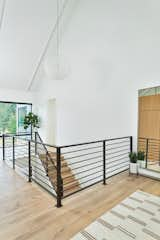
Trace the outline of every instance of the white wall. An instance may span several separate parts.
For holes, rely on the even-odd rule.
[[[40,100],[33,105],[33,112],[34,112],[39,115],[40,121],[40,127],[38,130],[39,133],[45,143],[52,144],[52,145],[56,144],[57,132],[57,127],[56,108],[56,103],[55,99],[51,98],[46,100],[46,99],[41,98],[41,102]],[[36,99],[36,98],[37,97],[33,98]]]
[[[31,103],[33,102],[33,98],[34,94],[33,92],[29,92],[18,90],[12,90],[0,88],[0,101],[5,101],[18,102]]]
[[[120,1],[116,0],[82,0],[75,3],[72,7],[69,24],[65,26],[65,31],[62,41],[62,46],[63,53],[67,58],[71,68],[71,73],[68,78],[63,81],[55,81],[49,80],[43,71],[43,66],[37,79],[42,82],[37,98],[38,103],[45,101],[51,98],[55,98],[57,105],[57,137],[56,142],[59,144],[66,144],[82,142],[92,140],[129,135],[137,135],[137,89],[159,85],[160,73],[159,63],[160,49],[160,30],[159,26],[160,16],[159,17],[160,3],[158,0],[137,0],[133,1],[123,0]],[[43,127],[43,136],[47,130]],[[48,55],[52,53],[53,49],[50,49]],[[45,111],[41,104],[41,112]]]

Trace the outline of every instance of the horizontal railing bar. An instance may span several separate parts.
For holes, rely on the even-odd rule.
[[[116,151],[112,153],[106,153],[106,157],[112,155],[116,154],[117,153],[129,150],[130,152],[130,149],[128,147],[127,149],[123,149],[118,151]]]
[[[26,144],[21,145],[19,144],[16,145],[16,142],[15,144],[15,148],[27,146],[25,147],[28,148],[28,145]],[[11,146],[12,146],[12,145],[11,144]]]
[[[16,167],[18,167],[20,172],[26,176],[28,177],[28,171],[26,172],[23,167],[22,169],[20,166],[16,165]]]
[[[103,151],[101,150],[102,151],[93,152],[79,155],[67,158],[64,159],[67,160],[68,160],[81,157],[89,155],[99,153]]]
[[[28,165],[20,162],[15,161],[15,165],[21,164],[20,165],[26,168],[28,168]]]
[[[64,196],[63,197],[64,200],[66,198],[73,195],[74,194],[82,191],[89,188],[90,187],[95,185],[103,181],[101,180],[98,181],[93,183],[89,185],[79,189],[75,191]]]
[[[15,153],[15,156],[16,160],[21,159],[27,159],[28,157],[27,153],[24,154],[23,152],[20,154],[19,155],[16,151]]]
[[[123,141],[110,143],[108,145],[108,142],[106,142],[106,147],[109,146],[115,145],[123,143],[129,143],[129,138],[127,141]]]
[[[103,167],[103,165],[99,165],[99,166],[92,168],[79,172],[76,173],[76,175],[78,175],[92,170],[96,169],[100,167]],[[70,178],[72,176],[66,176],[68,177],[63,178],[63,180]],[[76,180],[80,180],[78,179],[80,178],[76,179]]]
[[[102,170],[95,172],[91,174],[89,174],[86,176],[84,176],[74,180],[75,181],[68,182],[63,184],[65,190],[65,186],[69,184],[73,183],[78,180],[80,180],[86,178],[90,176],[92,176],[96,174],[101,172],[102,174]]]
[[[28,165],[20,163],[18,161],[18,164],[16,160],[15,162],[15,165],[19,166],[18,165],[23,168],[28,168]]]
[[[106,170],[109,169],[110,169],[116,166],[117,164],[117,163],[115,164],[114,164],[111,166],[106,166]],[[118,164],[119,165],[121,165],[125,163],[129,164],[129,160],[128,162],[124,161],[119,163]]]
[[[46,171],[43,170],[33,164],[32,163],[32,167],[37,168],[37,169],[45,174],[46,174]]]
[[[48,181],[49,181],[49,178],[48,177],[41,174],[32,168],[32,172],[38,175]],[[36,177],[37,177],[37,176],[36,175]]]
[[[103,157],[103,155],[98,155],[100,156],[97,156],[93,158],[88,158],[84,160],[77,161],[72,163],[68,163],[69,166],[80,163],[85,162],[89,160],[89,161],[92,160],[97,159]],[[68,160],[69,160],[69,159],[68,158]],[[62,165],[62,167],[63,167],[63,166]]]
[[[112,150],[121,148],[126,147],[130,148],[128,147],[130,147],[129,143],[126,145],[113,148],[106,148],[106,152]]]
[[[73,153],[87,150],[99,148],[102,148],[102,146],[97,146],[95,147],[87,148],[75,150],[76,151],[63,152],[62,151],[62,155]]]
[[[83,168],[87,165],[83,166],[80,166],[76,168],[71,168],[71,170],[76,170],[80,168]],[[64,171],[63,172],[63,174],[68,172],[68,170],[66,170]],[[101,162],[103,161],[99,161],[95,163],[94,164]],[[63,169],[63,168],[62,166],[62,171]],[[93,164],[88,164],[91,165]],[[68,166],[70,166],[69,164]]]
[[[104,141],[108,142],[110,141],[114,141],[122,139],[128,139],[132,136],[127,136],[123,137],[115,138],[105,139],[94,141],[81,143],[69,145],[62,145],[62,146],[47,144],[48,143],[43,143],[46,146],[56,148],[66,148],[73,147],[77,146],[86,145],[97,143],[103,142]],[[28,142],[29,140],[32,143],[34,143],[42,145],[42,143],[37,141],[36,141],[32,139],[25,139],[20,137],[22,136],[18,135],[13,135],[14,137],[18,139],[18,138]]]
[[[41,145],[42,145],[42,143],[31,139],[30,140],[26,139],[24,139],[20,137],[14,136],[17,137],[19,139],[21,139],[27,142],[31,141],[29,142],[34,143]],[[44,145],[49,147],[58,148],[58,146],[54,145],[46,144],[48,143],[43,143]]]
[[[122,137],[116,138],[106,139],[100,140],[89,142],[82,143],[69,145],[64,145],[58,147],[62,148],[66,148],[78,146],[92,144],[101,142],[106,141],[113,141],[123,139],[128,139],[132,136],[125,136],[127,137]]]
[[[113,171],[108,172],[106,175],[106,179],[108,179],[117,175],[123,172],[125,172],[129,170],[129,167],[125,166],[126,167],[122,167]]]
[[[28,153],[27,149],[19,150],[20,149],[15,149],[15,153],[18,154],[20,154],[22,157],[22,154],[27,154]]]
[[[20,136],[31,136],[31,134],[29,133],[23,133],[25,134],[22,133],[20,134],[1,134],[0,137],[4,137],[2,136],[7,137]]]
[[[42,183],[46,185],[50,188],[54,190],[55,189],[48,184],[49,183],[44,182],[39,178],[36,176],[36,179]],[[35,178],[35,176],[32,176],[33,181]]]
[[[28,149],[26,148],[15,148],[15,153],[23,155],[21,154],[24,153],[22,154],[27,153],[28,153]]]
[[[82,183],[80,184],[84,184],[90,181],[92,181],[102,176],[103,175],[100,175],[95,178],[91,179],[88,181]],[[72,185],[70,188],[64,189],[64,193],[69,190],[72,189]],[[75,186],[75,187],[80,185],[78,184],[76,185]],[[102,180],[101,179],[101,181],[102,181]],[[82,189],[83,189],[83,188],[82,187]]]
[[[120,170],[119,172],[115,173],[112,175],[107,176],[106,179],[110,179],[110,178],[115,176],[121,173],[128,171],[129,167],[126,169]]]
[[[129,153],[124,153],[122,154],[118,154],[120,155],[113,156],[109,158],[106,158],[106,160],[108,160],[121,156],[123,156]],[[107,162],[106,163],[107,165]]]
[[[12,148],[14,146],[12,144],[7,146],[6,144],[4,148],[7,149],[8,148]],[[26,146],[27,148],[27,145],[16,145],[15,148],[23,147]]]
[[[88,181],[83,182],[80,184],[84,184],[90,181],[92,181],[98,178],[102,177],[103,179],[102,175],[100,175],[96,177],[88,180]],[[101,181],[102,181],[102,180],[101,179]]]
[[[115,169],[114,170],[106,171],[106,175],[109,173],[114,172],[124,167],[127,167],[127,165],[129,169],[129,164],[124,165],[126,166],[122,166]]]
[[[21,155],[23,156],[19,156],[15,155],[15,160],[18,161],[22,161],[23,160],[25,162],[23,159],[25,159],[27,163],[28,161],[27,156]],[[12,154],[11,156],[13,156]]]
[[[75,168],[72,168],[73,171],[78,169],[81,168],[85,168],[83,167],[94,165],[100,162],[102,163],[102,161],[98,161],[98,162],[88,164],[84,166],[80,166]]]
[[[119,160],[121,160],[125,159],[129,161],[129,158],[125,157],[123,157],[116,160],[107,162],[106,163],[107,165],[106,166],[111,164],[115,162],[119,162]]]
[[[40,165],[41,165],[42,161],[39,159],[37,160],[35,156],[35,159],[32,155],[31,160],[31,161],[36,163]],[[40,161],[40,162],[39,163],[39,161]]]
[[[34,166],[35,168],[42,169],[38,167],[43,166],[44,170],[40,170],[43,171],[45,171],[45,168],[43,164],[39,164],[39,162],[36,166],[36,162],[32,161],[32,163],[35,163],[31,165]]]

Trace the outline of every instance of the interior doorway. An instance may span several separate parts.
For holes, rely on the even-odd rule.
[[[56,99],[49,99],[47,102],[47,117],[46,121],[47,119],[46,128],[46,138],[47,142],[51,144],[55,144],[56,142]]]

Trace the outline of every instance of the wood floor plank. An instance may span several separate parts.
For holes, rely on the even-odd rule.
[[[0,162],[0,239],[9,240],[69,240],[72,236],[85,227],[105,212],[110,209],[132,193],[138,189],[160,196],[160,182],[158,181],[143,177],[129,176],[127,172],[118,175],[107,180],[107,185],[105,186],[100,183],[92,187],[67,198],[63,202],[63,207],[58,210],[55,206],[56,203],[54,198],[35,184],[26,182],[22,177],[18,175],[4,163]]]

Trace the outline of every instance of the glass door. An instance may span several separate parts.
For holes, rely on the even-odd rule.
[[[24,129],[24,119],[27,114],[32,111],[31,107],[32,108],[30,104],[17,104],[16,108],[17,122],[16,120],[17,124],[16,122],[17,126],[17,132],[18,134],[25,133],[31,133],[31,127],[30,127],[26,129]]]

